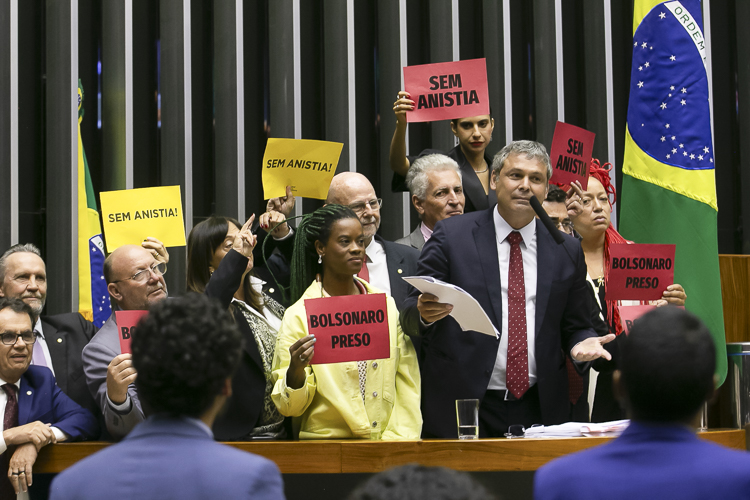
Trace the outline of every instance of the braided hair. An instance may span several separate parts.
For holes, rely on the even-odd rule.
[[[318,263],[318,254],[315,247],[315,242],[319,241],[325,245],[328,241],[333,224],[340,220],[352,218],[359,220],[356,214],[348,207],[335,204],[328,204],[305,216],[297,228],[297,234],[295,239],[291,265],[291,302],[293,303],[300,299],[315,277],[317,273],[322,273],[322,265]]]

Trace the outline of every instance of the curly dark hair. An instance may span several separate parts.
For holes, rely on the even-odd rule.
[[[132,360],[138,374],[135,384],[141,401],[150,413],[165,413],[176,416],[200,417],[213,403],[225,380],[233,374],[241,357],[242,338],[228,312],[222,308],[218,302],[202,294],[189,293],[182,297],[161,301],[150,309],[149,314],[141,320],[132,335]]]
[[[377,474],[366,481],[348,496],[348,500],[407,500],[417,498],[428,498],[432,500],[497,500],[494,496],[468,474],[443,467],[429,467],[416,464],[407,464]]]

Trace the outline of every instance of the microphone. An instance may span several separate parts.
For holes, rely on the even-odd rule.
[[[529,201],[534,211],[558,245],[564,243],[564,237],[554,224],[536,197],[532,195]]]

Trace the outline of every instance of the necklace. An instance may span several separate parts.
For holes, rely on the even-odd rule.
[[[480,170],[475,170],[476,175],[477,174],[484,173],[488,171],[489,166],[487,166],[484,170],[478,171]]]

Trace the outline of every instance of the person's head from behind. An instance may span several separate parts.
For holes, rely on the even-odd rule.
[[[27,369],[31,361],[36,335],[33,329],[34,313],[30,306],[18,298],[5,298],[0,298],[0,378],[6,383],[15,383]]]
[[[455,215],[463,214],[465,202],[461,172],[456,162],[451,158],[441,154],[431,154],[418,159],[410,167],[406,176],[406,183],[410,191],[412,203],[419,214],[420,218],[428,228],[433,229],[436,222]]]
[[[691,424],[704,402],[711,398],[714,390],[715,347],[709,330],[699,318],[691,313],[677,307],[667,306],[655,309],[635,321],[626,340],[623,344],[619,370],[614,373],[615,391],[634,420],[651,422]]]
[[[316,276],[336,275],[340,277],[350,277],[360,272],[365,254],[365,238],[362,224],[354,211],[347,207],[335,204],[329,204],[304,217],[297,230],[291,268],[292,281],[291,286],[292,301],[298,300]]]
[[[497,498],[491,494],[481,485],[474,480],[469,474],[442,467],[428,467],[416,464],[408,464],[379,473],[366,481],[348,496],[348,500],[409,500],[419,498],[434,500],[493,500]]]
[[[151,414],[161,413],[198,418],[216,414],[226,398],[231,395],[231,378],[239,362],[242,346],[242,337],[229,314],[218,302],[202,294],[189,293],[182,297],[162,301],[152,307],[147,316],[141,320],[132,335],[132,360],[138,376],[135,382],[139,398]]]
[[[35,245],[28,243],[13,245],[0,256],[0,296],[4,297],[21,299],[31,307],[36,318],[40,316],[46,301],[47,290],[46,267],[39,250]]]
[[[333,177],[325,204],[336,204],[346,206],[353,210],[361,222],[365,237],[365,245],[369,244],[379,228],[381,220],[380,211],[382,200],[377,198],[374,188],[370,182],[364,175],[354,172],[342,172]]]
[[[530,141],[514,141],[505,146],[493,159],[490,187],[496,191],[498,213],[515,229],[519,229],[533,220],[535,213],[529,202],[531,196],[536,196],[540,203],[544,202],[547,192],[548,182],[552,172],[549,157],[544,146],[538,142]]]
[[[110,296],[119,307],[124,310],[147,310],[151,306],[167,297],[167,288],[163,276],[167,268],[166,264],[158,262],[150,251],[140,246],[134,245],[124,245],[114,250],[105,260],[104,267],[104,275]]]
[[[483,153],[491,141],[494,128],[494,119],[489,115],[479,115],[477,116],[469,117],[451,120],[451,129],[458,140],[461,147],[465,152],[474,153]]]
[[[567,234],[573,234],[573,226],[566,207],[566,192],[554,184],[550,184],[547,195],[542,205],[543,208],[557,228]]]

